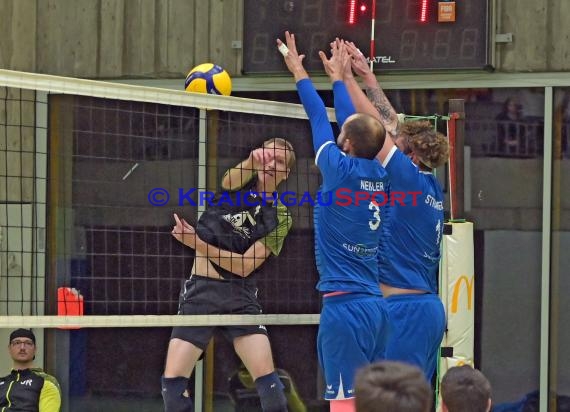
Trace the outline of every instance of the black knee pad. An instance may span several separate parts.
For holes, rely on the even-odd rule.
[[[164,375],[161,379],[161,385],[162,389],[161,391],[164,403],[165,412],[193,412],[193,404],[191,398],[184,394],[187,389],[188,379],[185,377],[165,378]]]
[[[266,412],[287,412],[287,400],[284,393],[284,387],[276,372],[272,372],[272,373],[258,378],[255,382],[256,388],[259,395],[263,411]]]

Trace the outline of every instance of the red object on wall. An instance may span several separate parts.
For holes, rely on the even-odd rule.
[[[76,289],[68,287],[59,287],[57,291],[58,316],[83,316],[84,312],[84,298]],[[60,326],[59,329],[79,329],[79,326]]]

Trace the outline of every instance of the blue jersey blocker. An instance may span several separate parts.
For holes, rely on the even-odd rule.
[[[446,319],[443,305],[437,294],[437,284],[440,256],[441,241],[443,233],[443,193],[435,175],[421,170],[405,155],[394,146],[383,163],[390,176],[393,192],[407,193],[414,192],[417,196],[404,196],[404,202],[394,202],[390,212],[392,217],[390,230],[382,241],[384,245],[383,253],[379,255],[379,270],[380,282],[393,287],[423,291],[425,294],[415,294],[386,297],[389,312],[392,332],[388,340],[386,352],[386,359],[408,362],[422,368],[427,379],[431,380],[437,364],[438,352],[446,326]]]
[[[372,199],[373,192],[389,190],[388,174],[376,159],[367,159],[347,156],[337,147],[325,107],[309,78],[297,81],[297,89],[310,121],[317,164],[323,177],[321,191],[325,198],[333,200],[327,205],[317,205],[314,212],[316,261],[319,274],[318,290],[324,293],[335,292],[349,292],[345,294],[324,298],[318,335],[318,348],[319,360],[325,376],[325,400],[354,398],[354,376],[357,369],[384,356],[389,324],[385,304],[380,292],[378,282],[378,253],[383,220],[387,218],[386,206],[379,206],[370,200],[357,200],[357,192],[368,195],[367,199]],[[355,113],[344,82],[333,82],[335,108],[346,113]],[[343,198],[338,197],[341,188]],[[351,197],[351,201],[346,201],[346,196]]]

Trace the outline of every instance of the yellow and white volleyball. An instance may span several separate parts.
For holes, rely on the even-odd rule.
[[[204,63],[193,68],[187,75],[185,83],[185,90],[189,92],[196,92],[230,96],[232,86],[231,78],[225,69],[215,64],[211,63]]]

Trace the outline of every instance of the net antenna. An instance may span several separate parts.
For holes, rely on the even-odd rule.
[[[370,70],[373,71],[374,62],[375,54],[375,26],[376,4],[376,0],[372,0],[371,21],[371,27],[370,48]]]
[[[464,202],[464,130],[465,112],[463,99],[449,99],[449,120],[447,124],[447,131],[450,149],[449,156],[449,164],[450,218],[452,220],[464,218],[465,209]]]

